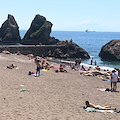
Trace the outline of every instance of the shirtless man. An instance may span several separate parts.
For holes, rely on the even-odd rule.
[[[116,110],[116,108],[112,108],[111,106],[105,106],[103,107],[99,105],[95,105],[91,103],[88,102],[90,101],[86,101],[85,104],[87,105],[82,108],[86,109],[87,107],[91,107],[96,109],[105,110]]]
[[[111,90],[116,91],[117,87],[118,75],[118,73],[114,70],[112,71],[111,80]]]
[[[38,72],[40,77],[40,69],[41,67],[40,60],[37,60],[36,63],[37,68],[36,69],[36,77]]]

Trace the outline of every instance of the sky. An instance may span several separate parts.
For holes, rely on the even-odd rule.
[[[91,31],[111,32],[120,32],[120,13],[119,15],[120,9],[120,0],[0,0],[0,12],[1,10],[0,17],[0,27],[7,18],[8,14],[10,14],[14,16],[15,20],[16,20],[20,30],[28,30],[30,26],[32,21],[37,13],[45,17],[48,21],[52,22],[53,25],[52,30],[55,31],[84,31],[87,29]]]

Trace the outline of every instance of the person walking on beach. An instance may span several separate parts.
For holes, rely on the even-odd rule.
[[[118,75],[118,73],[114,70],[112,71],[111,80],[111,89],[112,91],[116,91],[117,87]]]
[[[36,63],[37,68],[36,69],[36,76],[37,78],[37,73],[38,73],[40,77],[40,69],[41,67],[40,60],[37,60]]]
[[[93,57],[91,60],[91,66],[93,63]]]

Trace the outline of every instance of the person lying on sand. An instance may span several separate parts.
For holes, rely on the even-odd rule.
[[[75,66],[71,63],[69,64],[71,69],[74,70],[76,70]]]
[[[88,102],[90,101],[85,101],[85,105],[87,105],[82,108],[87,109],[85,108],[90,107],[101,110],[116,110],[116,108],[112,108],[111,106],[105,106],[103,107],[99,105],[95,105],[91,103]]]
[[[64,69],[62,64],[61,63],[59,68],[60,72],[68,72]]]
[[[7,68],[12,69],[18,67],[14,64],[9,65],[11,66],[7,66]]]
[[[49,63],[46,62],[44,66],[45,71],[46,70],[50,70],[54,69],[54,66],[49,64]]]
[[[82,65],[81,70],[86,71],[87,71],[84,66],[85,65]]]
[[[96,69],[94,70],[96,70],[100,71],[100,67],[98,66],[94,68]]]

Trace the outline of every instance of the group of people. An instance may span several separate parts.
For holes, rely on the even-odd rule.
[[[75,61],[75,66],[80,65],[82,60],[81,58],[76,58]]]
[[[93,59],[94,58],[91,58],[91,62],[90,65],[93,65],[93,63],[96,65],[97,65],[96,59],[94,62]]]
[[[44,60],[41,60],[41,59],[38,55],[35,59],[35,63],[37,67],[36,68],[36,77],[37,75],[40,76],[40,71],[41,69],[50,70],[52,68],[53,70],[54,66],[49,64],[49,63]],[[117,89],[118,75],[119,73],[120,75],[120,69],[119,72],[117,68],[116,70],[114,70],[111,72],[109,72],[111,76],[111,91],[116,91]],[[76,70],[77,70],[79,66],[79,70],[86,71],[87,72],[88,70],[88,73],[91,69],[91,68],[90,66],[87,70],[84,66],[83,64],[80,69],[81,60],[82,62],[81,58],[76,58],[75,60],[75,64],[69,63],[71,64],[69,64],[71,69]],[[61,64],[60,64],[59,68],[59,72],[67,72],[67,70],[65,70],[65,65]],[[100,71],[100,67],[98,65],[95,67],[95,71],[96,70]],[[34,57],[31,53],[29,56],[29,59],[33,59]],[[12,68],[15,66],[13,65],[9,66],[6,67],[10,68]],[[93,63],[93,57],[91,60],[91,66]],[[96,64],[96,60],[94,63]]]
[[[40,70],[44,69],[47,70],[53,69],[54,67],[55,66],[51,65],[43,59],[43,61],[38,55],[35,59],[36,69],[36,76],[40,76]]]

